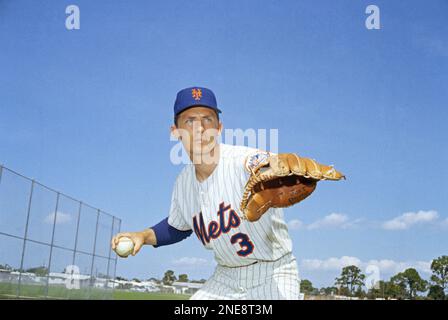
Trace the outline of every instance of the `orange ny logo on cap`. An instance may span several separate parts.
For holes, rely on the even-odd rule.
[[[202,96],[202,92],[201,89],[197,89],[195,88],[193,89],[192,90],[192,97],[196,100],[200,100]]]

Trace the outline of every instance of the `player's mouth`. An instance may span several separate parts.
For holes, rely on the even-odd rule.
[[[208,138],[208,139],[203,138],[205,139],[195,139],[194,142],[196,144],[206,144],[210,143],[212,139]]]

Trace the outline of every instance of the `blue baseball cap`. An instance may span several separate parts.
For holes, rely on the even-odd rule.
[[[221,110],[217,106],[216,98],[214,94],[210,89],[202,87],[190,87],[181,90],[177,94],[176,100],[174,106],[174,112],[175,116],[176,116],[185,110],[191,107],[197,106],[201,106],[210,108],[214,110],[218,113],[221,113]]]

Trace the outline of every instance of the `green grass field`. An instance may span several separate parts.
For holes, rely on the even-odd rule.
[[[132,292],[128,292],[120,290],[115,290],[114,295],[114,299],[117,300],[188,300],[190,297],[190,295],[175,294],[163,293],[152,293]]]
[[[101,300],[107,299],[122,300],[189,300],[190,295],[173,294],[165,293],[151,293],[135,292],[116,289],[114,292],[110,291],[93,288],[86,288],[69,290],[62,286],[50,286],[48,290],[48,296],[46,297],[46,287],[42,285],[29,285],[22,284],[19,297],[17,297],[17,284],[5,283],[0,283],[0,299],[72,299],[78,300],[82,299]]]

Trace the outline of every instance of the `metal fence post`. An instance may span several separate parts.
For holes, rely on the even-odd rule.
[[[27,239],[29,222],[31,207],[33,192],[35,182],[33,178],[31,185],[30,194],[27,212],[27,216],[24,234],[22,251],[21,262],[19,272],[19,278],[17,292],[17,297],[20,297],[21,291],[21,283],[23,268],[25,251],[26,247],[26,243]]]
[[[45,293],[45,297],[48,298],[49,284],[50,275],[51,269],[52,255],[54,243],[55,227],[56,227],[57,215],[59,203],[60,193],[58,192],[57,194],[55,211],[54,216],[52,234],[52,236],[50,248],[50,252],[48,265],[47,278],[46,289]]]
[[[79,231],[80,219],[81,219],[82,205],[83,204],[80,200],[79,205],[78,211],[77,226],[75,236],[75,241],[73,253],[72,265],[75,265],[75,261],[77,249],[78,235]]]
[[[114,281],[116,277],[116,268],[118,259],[116,255],[115,260],[114,267],[113,276]],[[119,222],[118,227],[118,233],[122,232],[121,231],[121,220],[118,219]],[[113,287],[113,294],[115,290],[115,284]]]
[[[99,221],[100,214],[100,210],[98,208],[97,210],[97,217],[95,234],[93,250],[91,267],[90,276],[90,283],[89,294],[89,299],[93,283],[93,271],[95,258],[96,246],[97,237]]]
[[[74,247],[73,251],[72,262],[72,266],[75,266],[76,256],[78,239],[80,220],[81,220],[82,204],[83,204],[80,200],[79,202],[78,213],[76,230],[75,235]],[[72,278],[71,278],[73,281],[73,269],[71,274]],[[80,288],[79,288],[81,291],[81,283],[78,284],[80,284]],[[79,274],[81,274],[80,272]]]
[[[107,264],[107,274],[106,287],[108,291],[108,288],[110,275],[109,271],[110,267],[111,254],[112,250],[111,244],[109,247],[108,261]],[[112,217],[111,232],[110,238],[111,240],[114,234],[113,233],[114,229],[115,219],[116,218]]]

